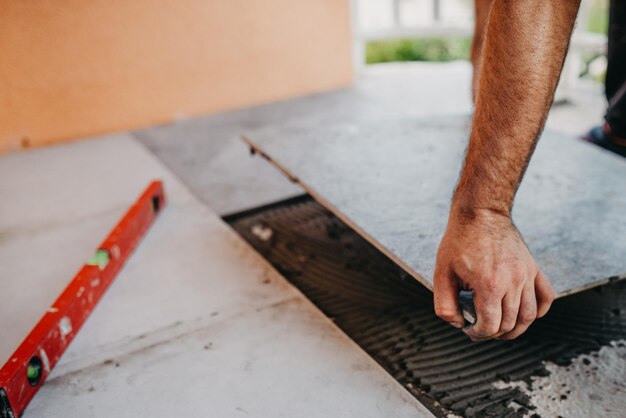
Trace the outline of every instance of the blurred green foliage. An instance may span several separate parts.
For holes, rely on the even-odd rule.
[[[587,26],[587,30],[591,32],[605,34],[607,33],[608,23],[608,18],[609,0],[592,0],[589,9],[588,22]]]
[[[463,59],[469,59],[471,44],[471,39],[467,37],[434,37],[432,38],[419,38],[371,41],[366,44],[366,63],[371,64],[387,62],[408,61],[431,61],[442,62]],[[608,26],[608,18],[609,0],[591,0],[588,12],[587,31],[606,34]],[[604,80],[604,75],[598,76],[591,76],[588,72],[589,64],[597,58],[597,54],[584,53],[583,60],[585,69],[580,76],[601,82]]]
[[[442,62],[469,58],[471,43],[471,38],[458,37],[442,38],[423,38],[373,41],[366,43],[366,63],[370,64],[386,62],[405,61],[437,61]]]
[[[592,0],[589,7],[588,14],[587,30],[594,33],[607,34],[608,26],[609,4],[609,0]],[[598,59],[599,55],[597,53],[583,52],[582,57],[584,67],[580,75],[583,78],[588,78],[600,83],[604,83],[606,72],[594,75],[590,73],[590,66],[594,60]]]

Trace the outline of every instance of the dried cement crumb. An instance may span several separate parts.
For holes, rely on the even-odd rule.
[[[581,355],[573,360],[569,366],[559,366],[550,362],[543,363],[550,375],[533,377],[530,385],[523,381],[518,381],[509,383],[501,381],[494,384],[496,388],[500,389],[517,387],[530,398],[530,403],[536,407],[528,416],[535,414],[545,418],[550,417],[624,417],[626,413],[626,340],[620,340],[603,347],[597,352]]]
[[[253,235],[254,235],[263,241],[267,241],[271,238],[273,234],[273,230],[270,228],[260,224],[256,224],[252,226],[251,231]]]

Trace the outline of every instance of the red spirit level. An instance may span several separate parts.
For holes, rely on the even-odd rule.
[[[97,249],[91,260],[85,264],[0,370],[0,418],[16,418],[21,416],[25,408],[47,377],[101,297],[165,204],[164,190],[161,181],[153,181]]]

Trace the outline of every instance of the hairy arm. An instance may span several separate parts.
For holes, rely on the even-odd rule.
[[[483,44],[475,112],[467,155],[452,203],[448,225],[439,249],[435,274],[435,309],[439,316],[457,326],[464,322],[457,308],[459,288],[473,288],[478,322],[465,330],[473,339],[494,338],[514,338],[524,332],[533,320],[547,312],[554,297],[552,288],[537,266],[511,219],[513,200],[546,119],[562,67],[580,0],[533,0],[523,1],[493,0]]]

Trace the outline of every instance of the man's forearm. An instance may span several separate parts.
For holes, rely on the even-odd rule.
[[[473,339],[497,338],[512,339],[522,334],[535,319],[547,313],[554,298],[554,290],[530,253],[510,218],[513,200],[551,105],[580,0],[494,0],[488,20],[482,53],[475,112],[467,155],[453,200],[448,225],[439,247],[434,277],[434,302],[437,315],[457,327],[463,327],[464,320],[458,308],[458,289],[474,290],[474,304],[477,316],[476,324],[462,329]]]
[[[473,123],[467,155],[452,205],[452,214],[472,216],[475,211],[486,210],[509,216],[514,197],[545,121],[560,74],[579,4],[579,0],[537,0],[519,1],[495,0],[490,15],[483,47],[479,86]]]

